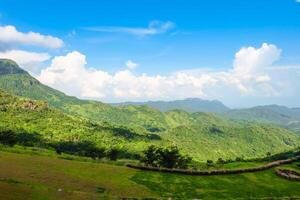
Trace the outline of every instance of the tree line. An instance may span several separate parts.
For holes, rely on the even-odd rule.
[[[25,131],[19,130],[21,131],[16,131],[8,130],[0,128],[0,144],[11,147],[15,145],[33,147],[33,146],[51,149],[55,150],[57,154],[67,153],[73,155],[89,157],[95,159],[107,158],[111,160],[116,160],[122,157],[132,157],[136,156],[126,152],[123,150],[113,147],[107,148],[97,146],[95,143],[88,141],[80,141],[76,142],[72,141],[48,141],[42,138],[41,134],[35,133],[29,133]]]

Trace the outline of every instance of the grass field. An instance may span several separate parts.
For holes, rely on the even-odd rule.
[[[127,168],[123,166],[102,163],[98,163],[59,159],[55,157],[36,155],[20,154],[0,151],[0,199],[12,200],[39,199],[110,199],[130,198],[145,199],[149,198],[160,199],[167,199],[171,197],[174,199],[247,199],[251,198],[255,199],[262,198],[273,199],[292,198],[300,198],[300,182],[292,182],[281,178],[274,174],[274,169],[261,172],[235,175],[209,176],[203,177],[172,174],[166,174],[155,172],[141,171]],[[296,169],[296,163],[281,167]]]

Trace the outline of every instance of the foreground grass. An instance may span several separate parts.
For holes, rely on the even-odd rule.
[[[132,198],[144,199],[147,198],[166,199],[170,197],[174,199],[241,199],[276,198],[281,199],[285,197],[289,197],[300,198],[300,183],[286,180],[276,176],[273,169],[261,172],[235,175],[210,176],[204,177],[161,173],[135,170],[120,166],[109,164],[60,159],[53,156],[47,156],[33,155],[5,152],[0,151],[0,199],[89,199],[109,199]],[[296,168],[297,162],[283,167],[290,168]]]

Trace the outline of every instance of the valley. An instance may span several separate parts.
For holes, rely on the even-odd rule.
[[[250,198],[289,197],[299,198],[300,194],[297,189],[300,184],[278,177],[275,172],[276,168],[263,171],[242,174],[203,176],[195,176],[146,171],[125,167],[129,163],[140,165],[146,149],[152,145],[167,148],[173,146],[178,147],[181,153],[190,157],[192,161],[187,168],[197,170],[234,169],[256,167],[266,164],[268,159],[280,159],[271,157],[283,152],[298,150],[300,143],[300,136],[296,129],[289,127],[291,120],[298,120],[298,111],[283,107],[273,106],[243,110],[226,109],[221,112],[191,112],[178,108],[162,111],[150,105],[111,105],[96,101],[84,100],[68,96],[61,92],[44,85],[20,68],[15,62],[8,60],[0,60],[0,143],[0,190],[0,199],[24,199],[24,193],[28,199],[118,199],[123,198],[152,199],[168,198],[181,199],[192,199],[196,198],[207,199],[217,198],[228,199]],[[297,170],[298,162],[283,165],[283,167]]]

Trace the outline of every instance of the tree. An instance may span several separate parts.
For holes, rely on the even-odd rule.
[[[175,168],[177,164],[177,163],[180,159],[181,156],[177,147],[173,146],[170,147],[165,149],[159,149],[158,153],[160,154],[161,159],[159,161],[160,166],[167,168]]]
[[[44,143],[43,142],[42,138],[41,140],[41,135],[40,135],[36,133],[30,133],[22,132],[16,135],[18,145],[19,144],[25,146],[34,146],[40,144]]]
[[[115,148],[113,148],[109,149],[106,153],[106,155],[110,160],[115,161],[117,160],[119,154],[119,150]]]
[[[141,161],[146,165],[155,167],[174,168],[187,168],[189,163],[193,160],[190,157],[182,155],[181,154],[179,150],[176,146],[172,146],[164,149],[150,145],[147,150],[144,151],[144,157]]]
[[[102,148],[96,147],[94,143],[87,141],[78,142],[66,141],[62,141],[55,144],[54,143],[54,147],[57,153],[60,154],[63,152],[66,153],[75,155],[84,156],[90,157],[94,159],[99,158],[103,158],[105,155],[105,150]]]
[[[158,148],[153,145],[149,146],[143,153],[144,153],[144,157],[142,158],[142,162],[146,163],[145,164],[145,165],[154,166],[156,167],[158,164],[159,158],[160,160],[159,156],[160,156],[158,153]]]
[[[0,143],[1,143],[8,146],[14,146],[17,142],[17,138],[15,133],[10,130],[0,130]]]
[[[97,147],[91,147],[85,151],[85,156],[90,157],[93,159],[97,159],[96,158],[100,159],[104,157],[105,157],[105,149]]]
[[[207,166],[212,166],[214,164],[213,161],[214,160],[207,160]]]
[[[237,162],[241,162],[245,160],[241,157],[237,157],[235,161]]]
[[[226,161],[221,158],[218,158],[217,163],[220,164],[224,164]]]

